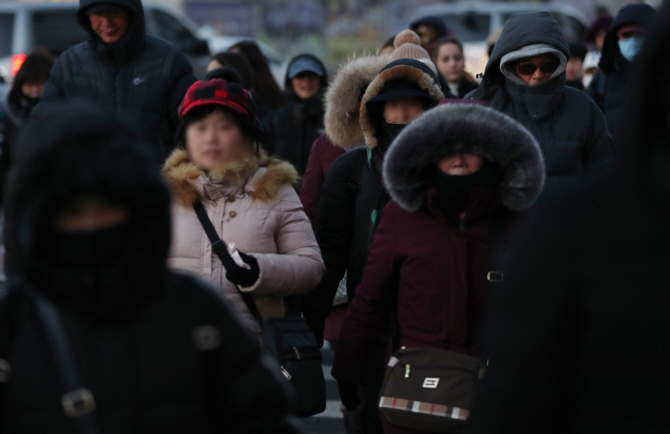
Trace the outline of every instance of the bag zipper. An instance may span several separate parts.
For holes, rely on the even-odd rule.
[[[285,368],[283,365],[281,366],[280,367],[281,371],[286,378],[290,381],[292,378],[292,377],[289,373]]]

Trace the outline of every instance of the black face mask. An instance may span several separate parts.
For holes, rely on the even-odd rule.
[[[480,188],[497,188],[500,184],[502,180],[502,170],[499,164],[486,161],[482,168],[478,171],[469,175],[448,175],[443,172],[436,166],[430,169],[429,176],[438,190],[438,201],[441,208],[451,215],[456,215],[465,210],[472,189],[477,187]]]
[[[40,255],[44,261],[57,267],[73,270],[81,270],[92,271],[97,268],[118,263],[126,257],[131,248],[133,236],[131,223],[127,221],[116,226],[92,232],[65,232],[53,230],[46,233],[39,249]]]
[[[22,95],[22,97],[25,102],[27,106],[32,107],[36,106],[39,102],[40,101],[40,97],[31,97],[24,95]]]
[[[380,139],[378,140],[380,149],[385,152],[389,148],[392,143],[398,136],[401,132],[408,124],[393,124],[389,123],[384,119],[382,119],[381,132],[382,133]]]

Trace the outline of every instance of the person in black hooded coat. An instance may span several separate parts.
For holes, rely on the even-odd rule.
[[[627,115],[627,108],[629,104],[629,85],[632,80],[634,65],[632,61],[625,58],[620,51],[618,33],[622,28],[633,25],[649,30],[653,24],[656,14],[653,8],[646,4],[631,4],[621,9],[612,23],[606,35],[599,64],[600,71],[594,77],[587,90],[588,94],[594,99],[604,114],[611,134],[618,145],[622,134],[629,125],[629,119]]]
[[[191,277],[167,271],[167,259],[170,242],[170,195],[148,150],[131,131],[112,114],[94,106],[63,104],[47,107],[27,123],[6,190],[6,245],[15,267],[9,291],[0,296],[0,360],[0,377],[0,433],[76,433],[77,425],[63,410],[59,372],[34,311],[34,293],[51,302],[61,317],[82,384],[92,392],[96,407],[93,413],[102,433],[297,433],[286,417],[283,388],[261,361],[260,347],[233,312],[211,288]]]
[[[145,34],[145,21],[141,0],[80,0],[77,16],[79,24],[89,33],[89,40],[66,50],[56,63],[42,95],[42,102],[52,102],[65,99],[82,98],[90,99],[103,106],[115,109],[117,113],[136,127],[143,140],[154,145],[158,160],[164,161],[173,146],[173,135],[179,123],[177,109],[190,85],[196,80],[190,63],[177,47],[165,41]],[[128,29],[116,42],[106,43],[92,30],[89,13],[92,9],[110,5],[125,12],[128,18]]]
[[[670,293],[667,289],[667,270],[670,259],[670,182],[667,168],[670,163],[670,92],[667,86],[659,88],[670,72],[670,61],[666,55],[670,37],[670,8],[667,2],[641,54],[639,68],[632,83],[633,95],[627,110],[631,123],[626,139],[617,150],[621,155],[617,170],[571,196],[540,210],[533,223],[520,236],[507,262],[504,289],[491,298],[483,349],[490,360],[467,433],[480,434],[547,434],[570,433],[599,434],[666,433],[670,431],[670,373],[668,365]]]
[[[292,163],[301,178],[304,175],[313,143],[324,131],[324,96],[327,85],[327,75],[325,67],[319,59],[309,54],[302,54],[293,58],[288,66],[285,81],[285,104],[274,112],[269,115],[266,122],[268,139],[271,147],[271,153],[284,160]],[[301,98],[294,87],[302,85],[295,82],[305,75],[311,75],[319,78],[319,89],[306,99]]]
[[[465,99],[484,101],[492,107],[514,118],[531,131],[539,142],[545,160],[547,180],[541,201],[568,190],[570,185],[578,184],[585,175],[595,172],[613,158],[613,147],[604,116],[591,98],[583,92],[566,86],[565,68],[569,54],[568,44],[559,26],[549,13],[535,13],[515,14],[506,23],[487,65],[482,83],[477,89],[467,95]],[[518,62],[532,55],[552,55],[559,64],[548,81],[531,87],[517,76],[515,67]]]

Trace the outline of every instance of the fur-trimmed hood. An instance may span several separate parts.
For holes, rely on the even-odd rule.
[[[379,123],[381,122],[381,114],[371,110],[366,103],[381,94],[384,86],[393,81],[406,81],[414,84],[426,92],[436,105],[445,98],[440,86],[437,78],[430,68],[420,61],[413,59],[398,59],[385,66],[367,88],[360,107],[360,123],[365,139],[366,144],[370,148],[375,148],[378,144],[377,132]]]
[[[488,107],[459,103],[448,103],[431,110],[409,125],[398,137],[387,152],[383,169],[386,186],[392,198],[406,211],[415,212],[424,205],[426,193],[429,186],[426,180],[426,170],[447,154],[455,152],[469,152],[477,154],[486,159],[500,164],[504,174],[503,181],[500,186],[500,198],[504,206],[513,211],[522,211],[529,208],[538,197],[543,187],[545,176],[544,162],[538,143],[528,130],[512,118]]]
[[[326,110],[324,120],[325,129],[328,136],[335,145],[346,150],[352,149],[365,143],[365,138],[361,129],[359,114],[362,98],[371,82],[376,78],[380,71],[388,62],[387,57],[371,56],[366,56],[351,60],[337,72],[326,93],[325,98]]]
[[[219,189],[233,192],[237,190],[253,199],[263,202],[272,202],[276,197],[281,187],[286,184],[294,184],[298,179],[297,173],[291,164],[262,154],[258,157],[252,154],[232,163],[227,164],[207,174],[191,161],[186,151],[177,148],[168,159],[163,168],[164,177],[172,189],[175,202],[181,206],[190,208],[196,200],[202,197],[203,193],[207,190],[206,186],[214,186]]]

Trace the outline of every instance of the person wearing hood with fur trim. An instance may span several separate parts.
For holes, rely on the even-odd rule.
[[[92,416],[102,433],[189,434],[232,432],[239,433],[298,433],[288,420],[283,387],[264,363],[257,341],[219,295],[195,278],[171,272],[166,265],[170,240],[170,195],[149,150],[114,113],[89,104],[62,103],[45,107],[29,119],[22,133],[7,187],[5,241],[16,272],[0,299],[0,433],[85,433],[63,395],[62,374],[40,319],[38,299],[52,307],[62,322],[68,345],[58,347],[62,354],[70,353],[80,384],[92,393],[72,405],[82,418]]]
[[[493,109],[476,104],[447,103],[429,112],[406,128],[390,147],[384,162],[384,178],[392,200],[384,209],[383,217],[370,248],[370,256],[360,285],[346,315],[332,372],[339,384],[343,403],[350,412],[360,405],[356,387],[364,378],[372,344],[393,313],[397,314],[397,326],[387,350],[387,358],[400,347],[441,349],[479,356],[477,337],[487,290],[493,245],[508,236],[515,214],[530,208],[539,195],[544,181],[544,164],[538,144],[530,132],[513,119]],[[384,433],[419,433],[419,431],[392,426],[383,416]]]
[[[363,95],[370,83],[388,62],[387,57],[365,56],[350,61],[340,69],[327,89],[325,96],[325,108],[324,123],[325,133],[318,137],[312,147],[300,194],[300,198],[306,213],[312,222],[315,221],[321,190],[325,177],[334,161],[347,151],[365,146],[365,140],[360,125],[359,118],[360,106]]]
[[[80,0],[77,16],[79,24],[89,34],[89,39],[63,52],[54,66],[41,98],[42,102],[51,102],[74,99],[89,99],[100,105],[114,110],[130,124],[135,127],[143,140],[153,145],[157,161],[163,162],[172,148],[174,133],[179,123],[177,109],[188,87],[196,81],[191,64],[179,48],[163,40],[145,34],[145,19],[141,0]]]
[[[604,114],[607,121],[610,132],[618,145],[629,124],[629,118],[627,114],[627,108],[629,104],[629,88],[633,78],[634,62],[635,58],[639,53],[649,31],[655,20],[656,13],[650,5],[644,4],[632,4],[622,8],[610,26],[604,40],[601,57],[599,64],[600,71],[594,76],[588,88],[587,92],[596,102]]]
[[[284,317],[283,297],[306,292],[317,285],[323,273],[324,265],[311,225],[303,210],[293,186],[297,179],[295,169],[288,163],[266,156],[261,146],[266,137],[255,115],[255,106],[248,92],[238,84],[215,79],[197,82],[189,89],[179,111],[182,122],[177,135],[177,147],[164,166],[163,172],[175,195],[173,232],[174,236],[169,262],[173,268],[194,274],[209,282],[226,298],[230,300],[252,330],[261,333],[261,327],[247,308],[235,286],[253,295],[262,317]],[[227,243],[234,243],[245,265],[223,263],[213,252],[211,244],[193,208],[197,200],[201,201],[220,238]]]
[[[266,121],[267,132],[270,153],[291,163],[296,169],[300,177],[304,176],[313,143],[324,131],[323,119],[324,115],[323,99],[327,84],[327,74],[324,64],[317,58],[309,54],[301,54],[292,59],[288,66],[285,81],[285,104],[269,115]]]
[[[360,281],[365,264],[368,259],[368,248],[384,207],[389,199],[382,180],[382,164],[384,156],[391,143],[404,128],[427,110],[437,105],[444,97],[434,72],[425,64],[415,59],[399,59],[387,64],[367,87],[360,106],[360,124],[367,146],[347,152],[334,162],[324,181],[316,219],[315,231],[326,267],[326,271],[318,286],[309,296],[310,307],[302,312],[315,334],[322,339],[325,319],[330,312],[339,283],[347,272],[347,288],[349,301],[355,297],[355,289]],[[383,378],[376,375],[370,377],[364,387],[364,404],[361,419],[367,426],[365,432],[374,433],[381,431],[376,405]],[[379,357],[370,363],[377,367],[383,365],[383,353],[386,342],[377,345]],[[388,336],[380,336],[380,341],[388,340]]]
[[[566,86],[566,69],[569,53],[568,44],[558,24],[548,12],[515,14],[506,23],[485,70],[483,81],[477,89],[467,95],[466,99],[484,101],[492,107],[514,118],[531,131],[540,144],[546,165],[547,184],[541,200],[546,200],[560,194],[581,183],[585,176],[595,173],[614,159],[613,145],[603,114],[591,98],[583,92]]]
[[[300,193],[300,198],[306,213],[313,224],[315,220],[322,187],[325,177],[334,161],[347,151],[365,146],[365,141],[359,120],[360,105],[364,94],[370,83],[388,62],[387,57],[365,56],[350,61],[340,69],[329,86],[325,96],[326,110],[324,121],[326,132],[314,142]],[[324,339],[332,343],[338,339],[342,319],[346,310],[346,305],[333,308],[325,323]],[[302,296],[301,310],[308,317],[311,313],[311,293]]]

